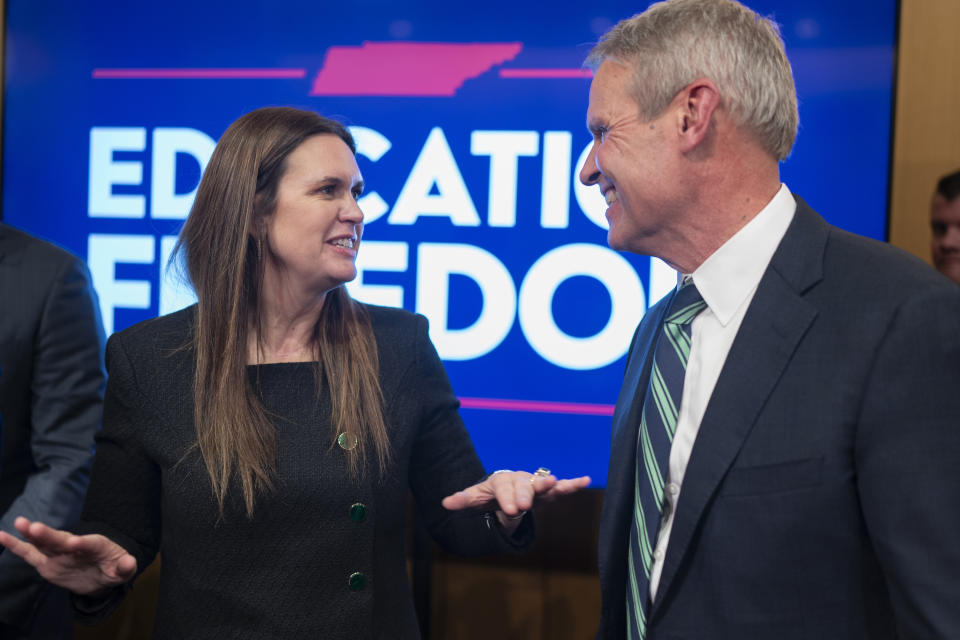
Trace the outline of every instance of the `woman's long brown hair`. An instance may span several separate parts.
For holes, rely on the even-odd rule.
[[[276,460],[276,433],[246,371],[249,335],[259,341],[261,291],[266,257],[255,238],[260,221],[274,211],[278,185],[285,171],[287,156],[306,139],[316,135],[337,135],[356,153],[354,139],[343,125],[308,111],[276,107],[258,109],[236,120],[221,137],[205,170],[190,213],[181,232],[175,252],[183,254],[187,273],[198,298],[197,318],[191,343],[195,350],[194,415],[198,446],[222,514],[232,476],[237,475],[248,517],[252,517],[256,495],[273,489]],[[381,472],[389,458],[389,442],[383,416],[375,338],[365,309],[351,298],[342,286],[327,293],[314,334],[318,362],[316,374],[318,392],[325,382],[332,398],[331,447],[340,433],[349,432],[358,436],[358,445],[347,453],[354,478],[361,477],[371,446]]]

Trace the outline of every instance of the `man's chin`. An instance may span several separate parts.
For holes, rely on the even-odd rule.
[[[610,249],[615,251],[636,252],[634,248],[621,236],[615,233],[612,228],[608,231],[607,238],[607,243]]]
[[[628,230],[631,233],[624,233],[624,228],[617,226],[611,226],[607,234],[607,243],[611,250],[634,253],[640,255],[657,255],[653,251],[656,247],[656,240],[653,233],[646,233],[633,227]]]

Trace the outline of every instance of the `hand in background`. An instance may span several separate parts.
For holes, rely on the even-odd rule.
[[[0,544],[22,558],[36,569],[41,576],[50,582],[81,595],[94,595],[111,587],[128,581],[135,575],[137,567],[136,559],[113,541],[99,534],[79,536],[61,530],[53,529],[39,522],[32,522],[20,516],[13,525],[24,538],[23,541],[8,533],[0,531]]]
[[[534,474],[520,471],[505,471],[495,472],[481,482],[443,499],[442,504],[447,510],[477,509],[496,510],[499,521],[509,533],[518,526],[522,513],[532,508],[535,503],[552,501],[558,497],[574,493],[588,486],[591,480],[588,476],[559,480],[547,471]]]

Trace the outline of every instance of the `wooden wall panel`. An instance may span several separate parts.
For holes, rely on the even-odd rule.
[[[937,180],[941,175],[960,168],[960,0],[901,0],[900,37],[899,43],[891,200],[890,242],[930,262],[929,204]]]
[[[434,594],[429,639],[487,640],[493,638],[508,640],[535,640],[543,637],[543,571],[536,567],[507,567],[477,563],[466,563],[449,561],[434,563]]]
[[[542,639],[573,640],[582,640],[594,637],[599,623],[601,602],[599,581],[595,569],[589,573],[558,570],[547,572],[544,582],[543,595],[544,599],[542,633]]]
[[[595,572],[571,571],[532,566],[509,566],[452,561],[434,563],[433,579],[435,587],[429,636],[430,640],[491,640],[585,640],[594,636],[599,622],[600,588]]]
[[[600,617],[600,587],[597,575],[597,536],[603,492],[595,489],[582,492],[536,509],[537,539],[532,549],[524,556],[510,555],[473,559],[459,558],[434,550],[429,627],[424,634],[431,640],[487,640],[491,638],[527,640],[583,640],[594,637]]]

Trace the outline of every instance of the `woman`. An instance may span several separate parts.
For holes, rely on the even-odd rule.
[[[95,466],[78,536],[19,518],[16,525],[25,542],[0,533],[0,542],[35,566],[44,577],[77,593],[76,609],[93,619],[106,615],[122,597],[134,577],[162,551],[163,563],[155,638],[418,637],[406,575],[403,550],[403,516],[408,488],[412,490],[425,525],[441,545],[454,552],[474,554],[524,547],[533,533],[521,510],[531,508],[535,495],[549,497],[579,490],[589,479],[564,480],[518,472],[497,472],[462,492],[485,475],[457,413],[457,402],[428,335],[425,318],[404,311],[357,304],[341,285],[353,278],[364,218],[356,202],[363,188],[352,138],[342,125],[309,112],[266,107],[240,118],[223,134],[205,172],[178,245],[199,300],[194,307],[138,325],[111,337],[107,351],[109,380]]]

